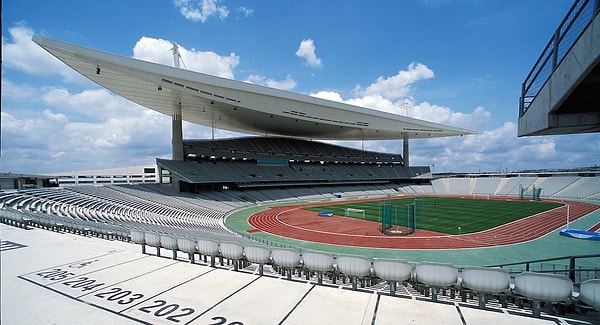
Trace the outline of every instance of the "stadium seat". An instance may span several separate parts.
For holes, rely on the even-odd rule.
[[[177,249],[178,251],[177,239],[171,236],[165,235],[160,235],[160,241],[161,247],[165,248],[166,249],[172,250],[172,257],[175,261],[177,258]]]
[[[291,280],[291,269],[297,267],[300,263],[300,254],[296,251],[292,249],[284,249],[280,248],[278,249],[272,249],[271,255],[274,264],[283,269],[287,271],[287,278]]]
[[[177,238],[177,248],[183,252],[188,253],[189,257],[191,263],[194,263],[194,255],[197,251],[196,244],[193,240],[186,238]]]
[[[144,237],[144,238],[146,245],[151,246],[156,248],[157,252],[157,256],[161,257],[160,256],[160,245],[161,247],[160,239],[160,235],[153,233],[149,232],[145,232]]]
[[[219,246],[220,250],[221,256],[228,259],[233,260],[234,270],[237,271],[238,269],[238,262],[244,258],[244,251],[242,246],[236,243],[228,242],[221,242]]]
[[[135,243],[135,244],[139,244],[142,245],[142,254],[145,254],[145,235],[143,231],[135,230],[130,230],[130,235],[131,241]]]
[[[259,265],[258,270],[259,268],[259,275],[262,276],[263,274],[263,265],[268,263],[271,261],[270,256],[270,251],[268,248],[261,246],[254,246],[248,245],[243,247],[244,254],[248,262],[255,263]]]
[[[371,271],[371,261],[367,257],[361,256],[341,255],[336,258],[337,266],[337,270],[347,276],[352,277],[352,289],[355,290],[357,289],[357,278],[366,276],[370,275]]]
[[[415,275],[416,281],[432,288],[432,300],[437,302],[437,290],[440,288],[447,288],[455,285],[458,277],[458,270],[454,265],[445,263],[419,262],[415,268]]]
[[[215,258],[219,253],[219,244],[216,242],[211,240],[205,239],[200,239],[197,243],[198,250],[199,254],[206,256],[210,256],[211,258],[211,267],[215,267]]]
[[[532,300],[533,317],[540,317],[540,307],[541,301],[544,301],[553,303],[566,301],[572,295],[573,289],[573,283],[567,276],[555,274],[538,273],[530,272],[524,272],[515,276],[513,292]]]
[[[377,277],[386,281],[390,284],[390,294],[394,296],[396,288],[396,283],[405,281],[410,279],[413,269],[409,262],[405,260],[399,259],[390,259],[378,258],[373,261],[373,268],[374,272]]]
[[[334,260],[333,255],[328,253],[320,252],[306,251],[302,253],[302,259],[304,267],[309,271],[317,272],[317,278],[318,284],[322,284],[322,276],[323,272],[328,272],[333,270]]]
[[[507,270],[497,268],[475,267],[465,267],[462,271],[462,276],[461,287],[472,290],[479,293],[479,307],[484,309],[486,301],[486,294],[502,293],[509,288],[510,276]],[[463,289],[463,300],[465,297]]]
[[[592,279],[582,282],[580,285],[579,296],[579,300],[584,303],[594,308],[600,312],[600,279]]]

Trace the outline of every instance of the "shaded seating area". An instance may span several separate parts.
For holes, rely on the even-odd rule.
[[[244,137],[239,138],[216,140],[184,140],[184,153],[186,157],[211,157],[243,160],[269,159],[276,158],[280,159],[301,161],[308,160],[319,161],[360,162],[372,163],[376,162],[395,163],[403,163],[402,155],[356,149],[314,141],[309,141],[300,139],[276,137]]]

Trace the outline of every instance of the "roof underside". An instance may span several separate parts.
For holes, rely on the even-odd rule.
[[[145,107],[167,115],[173,115],[181,105],[181,118],[186,121],[215,128],[248,134],[331,140],[382,140],[443,137],[473,134],[473,131],[341,103],[218,77],[112,54],[37,36],[32,40],[72,68],[93,81],[119,95]]]

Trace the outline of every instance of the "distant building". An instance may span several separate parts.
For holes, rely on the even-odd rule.
[[[132,166],[127,167],[91,170],[76,171],[51,174],[57,181],[60,186],[95,185],[127,184],[156,183],[157,167],[153,164],[148,165]]]
[[[13,190],[17,190],[32,189],[44,187],[54,187],[58,186],[58,181],[54,176],[40,175],[26,174],[0,173],[0,191]]]

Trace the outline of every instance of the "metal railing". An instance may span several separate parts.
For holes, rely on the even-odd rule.
[[[543,259],[495,265],[490,265],[487,267],[498,267],[507,269],[511,273],[520,273],[524,271],[543,273],[561,274],[566,275],[574,282],[582,282],[588,279],[600,278],[600,254],[593,254],[589,255],[567,256]],[[592,264],[582,265],[581,260],[592,260]],[[576,263],[579,261],[579,265]]]
[[[568,52],[577,41],[600,10],[600,0],[576,0],[544,49],[522,84],[521,95],[519,103],[519,117],[523,116],[539,92],[548,80],[554,71],[560,64]]]

